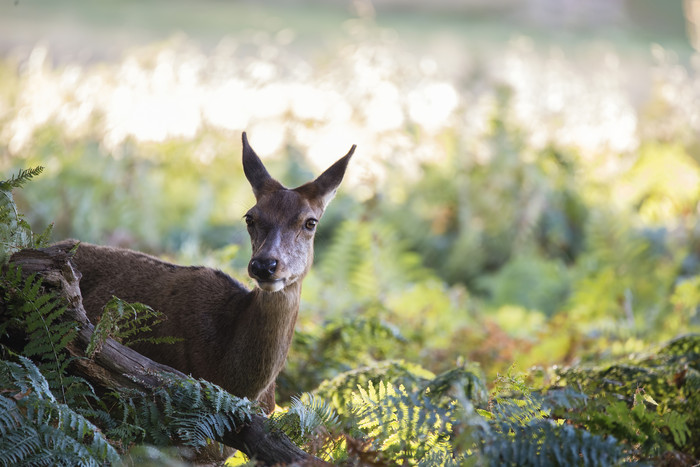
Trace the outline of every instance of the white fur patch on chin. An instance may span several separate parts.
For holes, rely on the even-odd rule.
[[[275,281],[265,282],[257,281],[258,286],[263,290],[269,292],[276,292],[281,291],[284,287],[284,280],[277,280]]]

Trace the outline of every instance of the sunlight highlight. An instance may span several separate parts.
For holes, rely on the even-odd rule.
[[[119,63],[52,67],[45,46],[37,45],[21,68],[20,87],[15,104],[3,103],[8,119],[0,135],[12,155],[23,156],[36,130],[48,124],[58,124],[67,139],[98,133],[106,150],[116,155],[124,141],[163,142],[173,138],[191,140],[209,128],[236,133],[248,129],[261,156],[272,157],[283,155],[289,146],[298,146],[316,169],[326,166],[356,142],[367,156],[357,159],[357,178],[348,183],[382,187],[389,167],[399,167],[412,178],[421,177],[421,163],[442,161],[450,152],[439,139],[446,131],[459,136],[461,157],[478,166],[492,162],[496,148],[488,143],[495,115],[501,115],[509,126],[520,129],[529,149],[518,156],[525,159],[553,145],[575,150],[591,176],[602,181],[615,179],[628,168],[639,145],[639,131],[653,132],[663,137],[686,126],[689,132],[700,131],[700,112],[694,103],[700,96],[700,85],[661,48],[653,49],[658,62],[657,104],[672,110],[652,128],[639,128],[637,112],[629,94],[618,56],[608,50],[595,66],[567,59],[561,51],[538,52],[529,38],[515,39],[501,56],[493,57],[483,71],[489,86],[459,84],[464,78],[443,73],[436,57],[399,53],[395,45],[366,41],[345,45],[321,67],[289,52],[276,38],[256,37],[245,47],[230,37],[206,55],[182,38],[157,48],[134,50]]]

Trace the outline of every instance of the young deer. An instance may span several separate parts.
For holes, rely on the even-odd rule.
[[[287,189],[271,177],[243,134],[243,168],[258,203],[244,215],[252,245],[252,256],[247,271],[258,285],[251,291],[221,271],[203,267],[182,267],[136,251],[80,243],[73,261],[82,275],[80,286],[87,315],[94,323],[105,304],[113,295],[127,301],[144,303],[165,314],[167,319],[153,330],[153,336],[173,336],[183,339],[175,344],[138,344],[133,347],[147,357],[199,378],[203,378],[221,386],[235,395],[260,400],[268,412],[274,408],[275,379],[283,367],[291,343],[300,303],[301,282],[312,264],[314,234],[319,220],[342,180],[355,146],[314,181],[293,189]]]

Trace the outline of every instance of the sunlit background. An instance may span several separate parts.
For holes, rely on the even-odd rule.
[[[303,390],[363,359],[408,357],[435,371],[462,358],[480,362],[489,376],[516,363],[521,368],[616,356],[694,329],[700,324],[693,290],[700,282],[700,238],[697,226],[700,195],[700,55],[696,54],[700,13],[699,0],[453,0],[263,1],[100,1],[4,0],[0,5],[0,167],[5,176],[22,167],[45,165],[45,173],[16,196],[30,222],[38,231],[53,222],[53,239],[69,237],[150,251],[183,263],[207,263],[244,277],[249,247],[240,218],[254,200],[240,168],[240,134],[244,130],[273,173],[289,186],[305,182],[357,144],[358,148],[340,192],[319,229],[316,267],[306,282],[299,332],[308,338],[294,348],[303,356],[322,323],[332,320],[377,319],[398,339],[337,356],[338,366],[327,365],[320,375],[290,362],[286,392]]]

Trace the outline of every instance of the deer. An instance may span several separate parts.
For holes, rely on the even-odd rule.
[[[82,276],[79,285],[88,318],[94,323],[98,320],[106,303],[114,296],[126,301],[143,303],[164,314],[165,320],[153,328],[152,337],[175,337],[179,341],[172,344],[137,343],[133,348],[146,357],[180,371],[216,384],[234,395],[258,401],[265,412],[270,413],[275,408],[275,380],[285,365],[299,311],[302,282],[312,266],[314,238],[318,224],[327,206],[336,193],[356,146],[311,182],[292,189],[286,188],[270,175],[242,132],[242,166],[257,203],[243,216],[250,237],[252,252],[247,271],[255,286],[251,289],[219,270],[206,267],[176,265],[137,251],[68,240],[61,242],[68,249],[77,245],[72,261]]]

